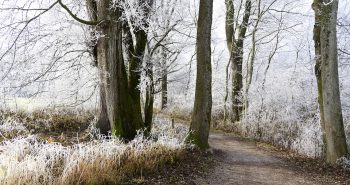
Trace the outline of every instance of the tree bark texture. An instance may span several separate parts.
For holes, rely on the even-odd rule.
[[[97,2],[97,16],[99,20],[104,20],[97,26],[97,30],[101,32],[104,36],[100,38],[97,43],[97,54],[98,68],[101,87],[100,91],[101,93],[101,104],[106,104],[106,112],[111,128],[113,134],[121,137],[127,140],[133,139],[137,130],[143,128],[142,119],[137,115],[142,115],[135,106],[129,91],[127,75],[123,57],[122,38],[123,25],[121,21],[118,21],[123,11],[119,9],[110,9],[111,4],[110,0],[101,0]],[[103,121],[104,117],[100,117],[98,121]],[[103,108],[101,111],[104,112]]]
[[[99,111],[98,120],[96,124],[96,128],[100,130],[100,134],[107,135],[111,130],[111,126],[108,117],[107,110],[105,86],[103,83],[100,83],[99,86],[100,99],[99,106]],[[91,21],[96,21],[98,20],[97,11],[97,4],[95,0],[88,0],[86,1],[87,5],[87,10],[89,17]],[[98,60],[97,51],[97,45],[93,45],[92,52],[91,52],[95,65],[98,66],[98,63],[97,58]],[[94,28],[92,27],[91,33],[90,33],[92,41],[91,40],[92,44],[95,44],[96,40],[95,39],[95,33],[93,30]]]
[[[320,122],[322,134],[322,137],[324,146],[322,150],[322,155],[326,157],[326,144],[327,144],[326,139],[324,119],[323,101],[322,84],[321,66],[322,62],[321,43],[321,36],[320,15],[315,15],[315,22],[313,32],[313,36],[315,52],[315,63],[316,61],[315,68],[315,74],[317,82],[318,96],[318,101],[320,113]],[[319,11],[320,11],[320,5],[318,1],[320,0],[315,0],[315,1],[312,6],[315,13]]]
[[[338,5],[338,0],[315,0],[313,6],[315,10],[316,21],[315,25],[320,27],[320,39],[321,65],[320,63],[321,69],[320,77],[321,82],[319,86],[322,90],[322,97],[319,102],[323,104],[320,106],[320,110],[323,111],[323,117],[321,116],[324,122],[324,126],[326,138],[326,153],[327,163],[335,164],[338,158],[346,156],[347,152],[347,147],[342,114],[339,85],[338,66],[337,33],[336,29]]]
[[[232,92],[231,96],[232,102],[232,112],[231,119],[233,122],[240,121],[243,109],[242,94],[241,96],[243,85],[242,67],[243,63],[243,46],[248,24],[249,22],[251,7],[251,0],[247,0],[245,4],[245,8],[242,23],[235,28],[235,24],[234,5],[233,0],[226,0],[226,30],[227,46],[229,50],[230,54],[231,65],[232,75]],[[239,33],[236,39],[235,32]]]
[[[189,140],[202,149],[205,149],[209,147],[208,141],[210,126],[211,119],[212,99],[212,87],[211,85],[212,81],[211,58],[211,30],[212,22],[213,0],[200,0],[198,21],[197,28],[197,43],[196,47],[197,51],[197,70],[196,85],[194,107],[190,129]]]

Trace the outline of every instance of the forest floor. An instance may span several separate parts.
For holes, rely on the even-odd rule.
[[[225,185],[229,184],[238,185],[249,185],[260,184],[277,185],[321,184],[350,184],[350,172],[345,170],[339,166],[330,166],[321,160],[306,158],[268,144],[241,137],[233,134],[215,131],[211,132],[209,140],[211,148],[207,154],[191,153],[186,159],[182,161],[174,168],[166,169],[167,173],[158,174],[156,182],[152,176],[143,183],[148,184],[174,184]]]
[[[297,184],[341,184],[350,185],[350,171],[345,170],[339,166],[330,166],[321,160],[308,158],[296,154],[268,144],[247,138],[244,138],[236,134],[217,131],[212,131],[209,138],[210,150],[203,152],[193,148],[186,149],[182,155],[175,159],[174,163],[161,165],[162,167],[150,173],[145,173],[137,174],[126,180],[125,185],[143,184],[145,185],[154,184],[213,185],[247,185],[262,184],[275,185],[279,184],[283,185],[288,184],[292,185]],[[40,137],[40,138],[49,142],[58,142],[65,146],[67,146],[77,143],[91,140],[87,123],[92,119],[91,116],[81,116],[75,117],[69,114],[62,117],[53,114],[50,119],[46,118],[44,114],[38,114],[29,117],[24,114],[17,114],[17,118],[20,122],[26,119],[29,130]],[[171,119],[165,115],[159,114],[160,118],[158,121],[164,119],[164,122],[170,123]],[[5,136],[9,138],[28,133],[16,132]],[[188,122],[178,118],[175,123],[180,124],[188,125]],[[43,125],[39,120],[50,120],[49,127]]]

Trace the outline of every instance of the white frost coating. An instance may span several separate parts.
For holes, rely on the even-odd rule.
[[[325,2],[323,2],[323,5],[327,6],[331,4],[331,2],[332,4],[334,0],[331,0],[331,1],[327,3]]]
[[[82,162],[90,161],[92,165],[97,160],[102,160],[98,165],[103,168],[103,165],[107,165],[103,160],[112,160],[117,161],[122,154],[127,150],[137,156],[159,146],[172,150],[179,150],[186,147],[185,140],[188,129],[183,126],[177,126],[172,130],[169,122],[160,118],[156,118],[157,122],[154,126],[151,135],[151,139],[146,139],[141,131],[134,140],[126,144],[116,138],[95,140],[84,143],[79,143],[72,146],[64,146],[59,143],[51,143],[39,139],[35,136],[31,135],[24,137],[20,137],[10,140],[3,141],[0,145],[0,184],[53,184],[59,184],[61,182],[77,169]]]
[[[5,119],[7,120],[1,121],[0,122],[0,133],[16,131],[20,131],[27,132],[27,130],[25,126],[21,123],[14,120],[10,118]]]

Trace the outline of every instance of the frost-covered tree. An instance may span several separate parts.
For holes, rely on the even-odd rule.
[[[103,0],[99,1],[87,1],[87,5],[90,13],[90,20],[83,20],[78,17],[60,0],[58,0],[59,4],[76,20],[80,23],[95,26],[96,31],[103,36],[97,38],[96,49],[96,61],[98,68],[100,83],[100,99],[101,105],[99,118],[97,126],[104,134],[110,128],[113,134],[126,139],[132,139],[136,134],[137,130],[141,129],[150,123],[143,122],[141,112],[140,91],[137,87],[140,80],[140,72],[139,67],[141,66],[147,40],[147,34],[145,28],[147,28],[147,17],[152,1],[130,1],[126,2],[122,1]],[[130,16],[132,9],[128,8],[136,6],[142,17],[136,17]],[[125,64],[125,60],[123,54],[123,47],[126,47],[128,55],[128,72]],[[123,32],[126,36],[126,46],[123,45]]]
[[[240,121],[243,108],[243,104],[241,96],[243,85],[243,73],[242,69],[243,65],[243,50],[244,40],[246,36],[247,29],[251,12],[252,2],[248,0],[245,3],[243,16],[241,22],[235,19],[238,19],[238,17],[235,17],[235,6],[233,0],[226,0],[226,31],[227,45],[230,55],[229,62],[231,63],[232,75],[232,92],[231,90],[232,96],[232,112],[231,119],[233,122]],[[242,7],[239,7],[237,11],[241,11]]]
[[[1,50],[1,62],[6,62],[12,57],[13,61],[17,61],[19,57],[23,55],[30,59],[31,56],[27,57],[26,53],[33,53],[36,51],[26,47],[34,43],[40,43],[56,50],[59,55],[61,50],[74,48],[74,46],[58,47],[59,42],[45,43],[45,37],[52,35],[61,34],[64,25],[79,25],[84,28],[84,32],[77,32],[74,34],[88,35],[90,38],[85,44],[90,47],[92,57],[98,69],[98,86],[100,90],[100,101],[101,107],[97,127],[101,129],[101,132],[106,134],[111,130],[113,134],[126,139],[132,139],[136,134],[137,130],[151,124],[142,120],[139,85],[141,74],[141,68],[147,43],[148,21],[149,14],[153,1],[146,0],[124,1],[102,0],[70,1],[58,0],[51,2],[51,4],[40,1],[32,0],[29,1],[3,2],[1,12],[9,17],[3,27],[1,31],[6,29],[13,30],[14,39],[4,43],[10,43],[7,50]],[[69,21],[65,20],[60,24],[50,26],[58,30],[56,32],[49,32],[46,36],[45,23],[50,21],[40,21],[43,19],[51,19],[43,14],[55,13],[66,16]],[[68,71],[74,67],[69,67],[70,62],[74,56],[72,51],[67,51],[66,59],[64,68]],[[48,59],[48,67],[47,71],[58,71],[54,63],[62,57],[58,55],[57,59]],[[79,50],[87,59],[88,47],[79,45],[83,49]],[[13,71],[21,71],[12,66],[1,65],[7,67],[10,75]],[[45,71],[35,79],[36,81],[49,73]],[[67,35],[58,41],[63,42],[68,40]],[[23,50],[17,49],[20,43],[23,47]],[[52,52],[46,48],[41,51]],[[17,14],[6,14],[11,11]],[[40,61],[35,64],[40,66]],[[51,20],[57,20],[53,16]],[[85,7],[88,10],[86,15]],[[36,56],[41,57],[40,53]],[[83,61],[81,58],[77,61]],[[78,76],[82,74],[75,74]]]

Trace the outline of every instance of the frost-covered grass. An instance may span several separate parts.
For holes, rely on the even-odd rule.
[[[117,138],[111,137],[100,137],[84,142],[66,146],[57,142],[53,142],[42,139],[35,135],[20,136],[15,138],[6,140],[0,143],[0,184],[55,184],[113,184],[120,183],[129,178],[138,177],[155,171],[165,165],[173,163],[182,153],[186,147],[185,140],[188,130],[188,128],[178,125],[173,130],[167,120],[156,117],[154,127],[149,137],[145,137],[141,131],[135,139],[128,143],[126,143]],[[93,136],[97,133],[91,133]]]
[[[93,114],[90,112],[78,110],[52,110],[37,110],[32,112],[28,112],[20,111],[21,112],[7,111],[9,110],[4,111],[0,110],[0,133],[5,134],[16,133],[20,132],[24,134],[29,133],[57,132],[58,133],[68,131],[73,132],[77,132],[86,129],[94,118]]]
[[[12,119],[13,118],[5,118],[2,120],[0,120],[0,133],[1,137],[7,138],[8,137],[13,137],[17,135],[27,134],[28,133],[28,129],[22,123]]]

